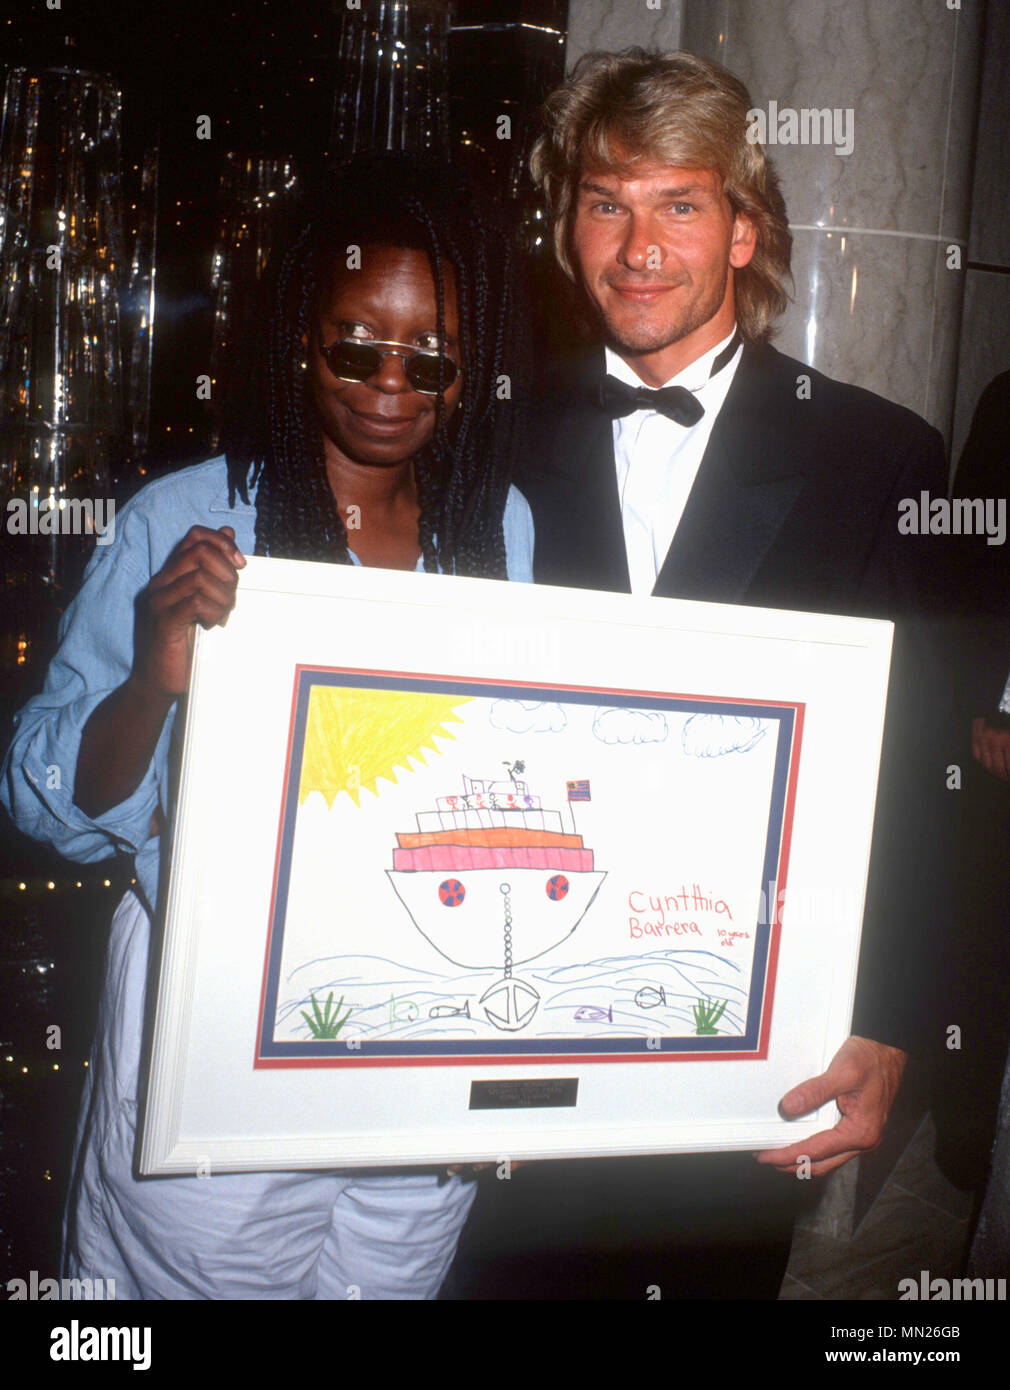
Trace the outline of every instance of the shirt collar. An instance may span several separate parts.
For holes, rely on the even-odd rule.
[[[692,391],[700,389],[709,379],[713,362],[720,352],[728,346],[737,330],[735,323],[729,334],[671,378],[664,382],[662,386],[680,385]],[[628,363],[610,348],[605,347],[606,372],[626,384],[639,387],[645,384]]]

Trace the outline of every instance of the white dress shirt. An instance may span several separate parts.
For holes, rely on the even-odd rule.
[[[705,413],[693,427],[682,426],[655,411],[641,410],[613,422],[616,472],[632,593],[651,594],[679,525],[715,421],[727,395],[742,354],[742,345],[716,377],[709,377],[713,361],[732,339],[733,332],[663,385],[680,385],[692,391]],[[637,388],[645,383],[613,350],[606,348],[606,373]]]

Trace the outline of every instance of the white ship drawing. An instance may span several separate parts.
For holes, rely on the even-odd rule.
[[[498,1029],[513,1031],[526,1026],[536,1014],[540,996],[531,984],[514,976],[514,967],[547,954],[573,933],[591,905],[607,873],[595,868],[593,851],[585,847],[581,835],[563,830],[560,810],[545,809],[517,774],[525,770],[523,763],[510,764],[508,780],[482,780],[463,776],[463,794],[437,797],[435,809],[416,813],[417,831],[398,834],[389,879],[417,929],[444,958],[460,966],[479,970],[501,964],[503,972],[480,999],[486,1018]]]

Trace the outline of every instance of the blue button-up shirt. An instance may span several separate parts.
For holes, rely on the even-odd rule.
[[[118,854],[136,855],[136,876],[150,908],[157,902],[160,840],[152,831],[152,817],[158,809],[164,824],[171,824],[170,752],[178,704],[173,705],[164,723],[153,758],[137,789],[124,802],[91,819],[72,800],[81,735],[93,711],[129,677],[133,663],[135,600],[191,526],[234,527],[237,547],[247,555],[255,551],[255,491],[250,489],[250,504],[229,504],[225,458],[221,457],[175,472],[144,487],[115,518],[115,538],[107,545],[97,545],[79,592],[61,619],[59,648],[47,672],[44,689],[15,717],[16,732],[0,773],[0,796],[19,827],[29,836],[50,844],[68,859],[90,863]],[[508,495],[503,524],[509,580],[532,581],[533,523],[527,502],[514,487]]]

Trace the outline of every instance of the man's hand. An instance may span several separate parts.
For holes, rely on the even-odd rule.
[[[816,1176],[826,1174],[859,1154],[874,1149],[879,1142],[907,1061],[907,1054],[901,1050],[860,1037],[849,1037],[836,1053],[826,1072],[795,1087],[782,1098],[779,1108],[784,1118],[799,1118],[835,1098],[842,1116],[832,1129],[821,1131],[798,1144],[756,1154],[757,1161],[776,1167],[783,1173],[796,1173],[801,1155],[811,1160],[810,1174]]]
[[[1010,781],[1010,728],[994,727],[985,717],[979,717],[972,720],[972,751],[975,758],[990,774],[1004,781]]]

